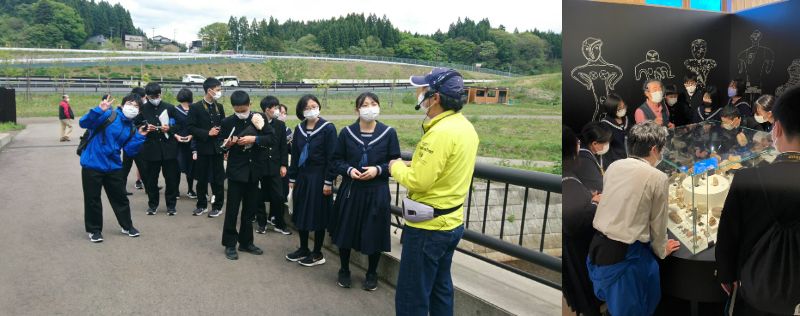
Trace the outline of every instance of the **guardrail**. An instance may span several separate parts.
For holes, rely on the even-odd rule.
[[[550,208],[551,193],[561,194],[561,177],[556,175],[497,166],[480,163],[476,163],[469,194],[465,208],[465,231],[462,239],[558,273],[562,273],[562,259],[543,253],[546,226]],[[496,238],[485,234],[488,207],[488,203],[484,203],[481,231],[470,229],[470,217],[473,212],[472,201],[474,183],[476,179],[486,181],[487,186],[485,200],[489,201],[490,187],[492,183],[498,183],[505,186],[505,195],[503,200],[502,217],[505,218],[508,202],[509,185],[519,186],[525,188],[520,225],[520,238],[516,244],[503,240],[504,226],[500,230],[500,237]],[[528,212],[528,199],[530,190],[537,190],[546,192],[546,196],[539,248],[537,251],[522,246],[526,219]],[[518,274],[556,289],[562,290],[561,284],[474,252],[460,247],[456,249],[461,252]],[[391,209],[397,221],[391,224],[396,227],[402,228],[402,213],[400,197],[400,184],[396,184],[394,204]],[[408,160],[412,158],[412,154],[405,151],[402,155],[403,159]]]

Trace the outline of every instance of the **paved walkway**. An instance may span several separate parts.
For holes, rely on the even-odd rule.
[[[143,191],[136,191],[131,198],[134,224],[143,232],[140,238],[131,238],[121,234],[110,207],[104,199],[105,242],[98,244],[89,243],[83,227],[83,208],[79,161],[75,153],[76,141],[68,144],[58,142],[58,123],[54,119],[48,122],[26,121],[27,129],[16,135],[14,142],[0,151],[0,242],[0,315],[95,314],[107,315],[126,314],[149,315],[157,314],[294,315],[394,315],[394,290],[382,282],[375,293],[357,289],[341,289],[336,284],[336,273],[339,267],[337,256],[327,253],[328,263],[312,269],[287,262],[282,256],[297,246],[297,235],[285,237],[276,233],[255,236],[255,243],[266,251],[262,257],[241,253],[238,262],[225,259],[220,241],[223,218],[193,217],[190,213],[195,201],[184,198],[178,201],[178,216],[168,217],[164,211],[164,202],[157,216],[145,216],[146,199]],[[353,266],[354,284],[360,284],[363,273]],[[77,139],[81,131],[77,128],[72,137]],[[182,182],[181,191],[185,193],[186,184]]]

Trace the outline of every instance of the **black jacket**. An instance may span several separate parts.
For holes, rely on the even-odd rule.
[[[195,148],[199,155],[213,155],[218,153],[216,147],[218,138],[227,137],[227,136],[212,137],[207,134],[212,127],[220,126],[222,121],[225,117],[224,108],[217,102],[210,106],[212,112],[209,112],[209,106],[203,99],[191,105],[188,115],[187,122],[189,131],[193,136],[193,140],[195,144]]]
[[[595,155],[585,148],[581,148],[578,154],[578,163],[575,168],[575,175],[585,186],[588,190],[602,192],[603,188],[603,163],[602,158]]]
[[[672,106],[668,106],[669,111],[670,115],[670,121],[676,126],[681,126],[686,125],[690,123],[692,118],[692,111],[690,106],[686,101],[679,98],[678,102],[677,102]]]
[[[756,242],[772,226],[776,219],[783,223],[800,220],[800,186],[797,181],[800,176],[800,162],[796,162],[783,160],[784,154],[771,164],[760,167],[740,170],[735,176],[731,185],[722,213],[717,239],[717,245],[715,250],[719,281],[725,283],[740,280],[740,270]],[[762,191],[760,183],[763,183],[767,196]]]
[[[278,176],[280,173],[280,167],[288,167],[288,145],[286,131],[286,126],[284,122],[276,119],[274,119],[263,128],[267,129],[271,129],[271,133],[274,141],[266,149],[265,153],[267,156],[267,169],[265,172],[264,176]]]
[[[265,175],[267,168],[267,152],[269,147],[274,144],[274,137],[272,129],[266,123],[266,118],[263,114],[253,112],[247,119],[243,120],[234,115],[229,116],[222,120],[220,136],[217,140],[218,145],[221,146],[224,140],[230,135],[233,129],[233,136],[241,137],[246,136],[256,136],[256,143],[249,148],[239,145],[235,145],[227,150],[228,154],[226,173],[228,179],[233,181],[246,182],[255,182]],[[260,130],[256,129],[251,120],[254,115],[260,115],[265,121],[265,126]]]
[[[177,159],[177,142],[175,138],[174,126],[171,126],[168,132],[164,133],[159,130],[148,133],[145,141],[139,156],[146,161],[156,161]],[[166,110],[171,119],[176,117],[177,114],[174,107],[170,104],[162,101],[157,107],[148,101],[141,108],[140,114],[136,119],[138,124],[146,123],[158,126],[162,126],[158,117]]]
[[[745,116],[741,117],[741,121],[740,126],[743,127],[750,129],[759,131],[763,131],[764,130],[761,124],[760,124],[752,117],[743,117]]]

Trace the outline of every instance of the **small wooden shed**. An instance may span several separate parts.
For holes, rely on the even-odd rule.
[[[478,87],[470,86],[465,88],[469,89],[468,90],[468,96],[467,103],[480,104],[509,104],[509,88],[503,87]]]

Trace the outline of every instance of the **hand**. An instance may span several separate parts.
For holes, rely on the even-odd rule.
[[[295,183],[290,182],[289,185],[289,189],[292,190],[294,189],[295,185]]]
[[[185,142],[192,142],[190,141],[194,138],[193,137],[192,135],[188,135],[187,137],[186,135]]]
[[[671,128],[669,129],[675,128],[675,124],[674,124],[670,122],[669,124],[668,122],[668,128]]]
[[[663,125],[663,119],[664,118],[658,117],[653,121],[658,125]]]
[[[149,132],[149,128],[148,130],[146,126],[141,126],[138,131],[142,136],[146,136]]]
[[[187,142],[184,139],[184,137],[176,134],[175,133],[174,138],[179,142]]]
[[[227,152],[225,152],[223,156],[224,160],[227,161],[228,159],[229,153]]]
[[[158,129],[155,125],[149,124],[147,126],[148,131],[154,131]]]
[[[213,137],[218,135],[220,131],[220,128],[218,127],[214,127],[210,129],[208,133],[209,136]]]
[[[161,126],[161,130],[163,133],[167,133],[170,129],[169,125],[163,125]]]
[[[403,158],[400,158],[390,161],[388,167],[389,165],[389,169],[391,172],[392,166],[392,165],[399,162],[401,163],[405,162],[401,159]],[[407,163],[406,165],[408,165]]]
[[[328,196],[332,195],[332,187],[329,185],[324,185],[323,190],[323,194],[324,196]]]
[[[734,290],[739,287],[739,283],[738,281],[731,283],[721,283],[722,290],[726,292],[728,296],[731,296]]]
[[[102,110],[105,111],[109,109],[115,100],[115,99],[114,99],[110,97],[102,101],[101,102],[99,105]]]
[[[287,168],[285,166],[281,166],[280,169],[280,177],[282,178],[286,176],[287,172]]]
[[[680,247],[680,242],[676,240],[672,239],[669,239],[666,246],[666,255],[668,256],[675,251],[677,251]]]
[[[365,181],[366,181],[370,180],[374,178],[378,175],[378,171],[377,167],[365,167],[365,172],[361,174],[360,180]]]
[[[349,176],[353,179],[358,180],[361,178],[362,174],[358,169],[354,168],[352,168],[349,174]]]
[[[249,145],[255,143],[256,137],[257,136],[243,136],[236,141],[237,144],[242,146]]]
[[[192,156],[192,160],[197,160],[198,155],[197,152],[193,152]]]
[[[238,139],[238,137],[234,136],[229,139],[225,140],[224,147],[226,148],[230,148],[237,143]]]

